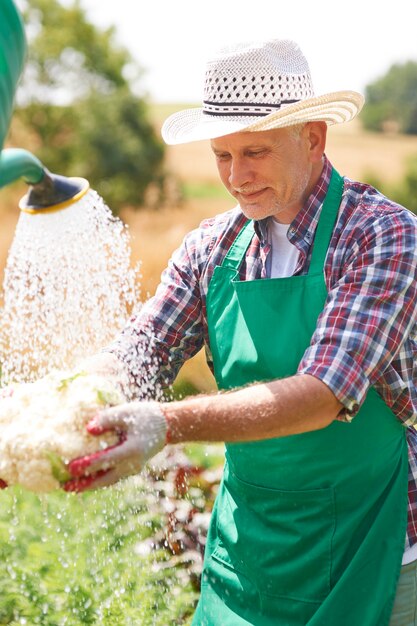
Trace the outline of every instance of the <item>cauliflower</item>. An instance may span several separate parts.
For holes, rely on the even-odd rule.
[[[86,429],[86,425],[99,409],[106,406],[118,404],[124,401],[122,393],[117,390],[109,380],[102,376],[76,371],[69,372],[55,371],[35,382],[18,384],[7,389],[0,399],[0,478],[6,481],[8,485],[18,484],[27,489],[38,493],[51,491],[70,478],[66,466],[69,461],[77,457],[92,453],[118,442],[115,434],[105,434],[99,437],[90,435]]]

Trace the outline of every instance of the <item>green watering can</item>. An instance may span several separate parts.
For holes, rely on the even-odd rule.
[[[0,11],[0,149],[2,149],[8,131],[13,110],[15,91],[23,69],[26,56],[27,48],[23,25],[21,17],[14,4],[11,0],[2,0]]]
[[[23,21],[20,14],[12,0],[0,0],[0,163],[0,188],[19,179],[23,179],[30,187],[29,191],[20,202],[19,206],[23,211],[34,212],[41,209],[58,210],[77,200],[89,190],[89,182],[82,178],[69,178],[53,174],[47,170],[37,158],[28,151],[15,148],[3,149],[4,142],[8,132],[13,111],[15,92],[24,67],[27,51],[27,45]]]

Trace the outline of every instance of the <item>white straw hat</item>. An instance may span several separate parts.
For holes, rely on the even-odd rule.
[[[206,139],[211,139],[240,131],[264,131],[312,121],[325,121],[328,125],[350,121],[358,114],[364,103],[363,95],[353,91],[341,91],[315,96],[308,63],[298,45],[292,40],[268,40],[270,41],[245,43],[223,48],[208,61],[205,77],[203,107],[183,110],[170,116],[162,125],[162,136],[166,143],[171,145]]]

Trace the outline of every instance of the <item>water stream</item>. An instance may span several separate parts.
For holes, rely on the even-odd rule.
[[[93,354],[110,341],[123,326],[132,308],[139,305],[139,267],[131,267],[130,260],[131,251],[128,227],[119,219],[115,217],[95,191],[89,191],[85,196],[68,208],[59,211],[33,214],[21,213],[6,264],[3,291],[4,306],[0,313],[0,361],[2,365],[2,385],[12,381],[27,382],[43,375],[51,369],[69,369],[83,357]]]
[[[80,626],[84,624],[107,626],[164,626],[188,623],[197,592],[170,565],[163,543],[156,549],[154,537],[163,532],[164,516],[171,515],[176,506],[172,499],[172,481],[163,462],[159,470],[153,469],[152,481],[144,475],[133,477],[110,489],[78,495],[59,492],[38,496],[14,486],[0,493],[0,623],[54,626]],[[58,212],[31,214],[21,213],[6,265],[0,314],[0,341],[1,387],[11,382],[30,382],[55,369],[70,368],[111,341],[124,325],[134,307],[140,307],[140,268],[131,266],[131,243],[128,227],[114,215],[93,190],[76,203]]]

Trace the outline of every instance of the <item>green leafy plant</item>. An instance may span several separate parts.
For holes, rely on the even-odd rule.
[[[127,480],[109,489],[75,495],[57,491],[41,497],[15,487],[0,492],[0,560],[3,565],[0,569],[0,624],[42,626],[80,626],[88,623],[103,626],[145,626],[190,625],[198,596],[206,532],[223,464],[223,446],[193,444],[184,448],[171,448],[166,459],[149,467],[141,475]]]
[[[6,490],[0,494],[0,558],[3,565],[0,571],[0,624],[39,624],[47,626],[93,624],[109,626],[186,624],[193,611],[197,594],[189,582],[186,586],[174,567],[159,568],[154,565],[168,561],[168,553],[163,548],[143,555],[138,548],[141,542],[155,534],[164,522],[162,514],[148,505],[155,499],[139,480],[131,480],[111,489],[76,496],[58,492],[42,498],[15,488]]]

